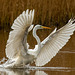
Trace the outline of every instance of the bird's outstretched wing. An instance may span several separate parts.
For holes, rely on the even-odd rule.
[[[51,35],[48,36],[45,40],[46,41],[42,41],[41,44],[45,44],[44,45],[41,49],[39,54],[38,55],[36,60],[35,61],[36,66],[42,66],[49,62],[58,52],[68,41],[70,39],[70,35],[72,35],[75,30],[75,19],[73,20],[74,19],[70,19],[68,23],[64,26]]]
[[[11,28],[13,29],[9,34],[9,38],[7,42],[6,48],[5,52],[6,50],[6,56],[11,59],[18,55],[21,51],[26,52],[24,48],[24,46],[27,50],[27,41],[26,43],[27,39],[28,30],[29,32],[31,28],[29,30],[29,28],[32,24],[34,16],[34,10],[31,10],[29,13],[29,10],[26,10],[26,13],[24,10],[22,14],[21,14],[15,19],[13,24]]]

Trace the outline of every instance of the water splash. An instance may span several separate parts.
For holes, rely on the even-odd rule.
[[[0,62],[0,64],[4,63],[7,59],[4,57],[3,58]]]

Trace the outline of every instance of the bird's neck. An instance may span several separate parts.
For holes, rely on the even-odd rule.
[[[35,27],[33,30],[33,36],[36,40],[38,45],[38,49],[40,49],[41,45],[40,46],[41,42],[40,44],[40,39],[37,35],[36,33],[37,29]]]

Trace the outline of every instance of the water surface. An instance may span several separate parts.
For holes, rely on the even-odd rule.
[[[17,69],[8,69],[0,68],[0,75],[75,75],[75,52],[74,48],[75,50],[74,36],[72,36],[72,40],[71,38],[69,43],[68,41],[68,44],[61,50],[59,52],[50,62],[43,67],[35,67],[34,68],[35,64],[32,64],[33,67],[29,67],[29,69],[21,69],[23,68]],[[5,48],[6,42],[8,38],[9,31],[4,30],[0,30],[0,61],[4,56],[5,58]],[[29,40],[27,40],[31,42],[29,42],[31,46],[31,44],[32,44],[30,36],[32,36],[30,32],[29,36]],[[33,45],[30,47],[34,46],[34,45],[36,42],[33,38]],[[46,37],[46,36],[42,34],[43,36],[40,37],[43,39],[45,39],[42,37]]]

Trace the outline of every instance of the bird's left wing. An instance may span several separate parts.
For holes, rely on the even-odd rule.
[[[13,24],[11,28],[13,29],[9,34],[9,39],[8,39],[5,51],[6,51],[6,56],[11,59],[18,55],[21,51],[24,51],[25,53],[24,47],[27,48],[27,41],[26,43],[27,39],[28,30],[29,32],[31,28],[29,30],[29,28],[32,24],[34,16],[34,10],[31,10],[29,13],[29,10],[26,10],[26,13],[24,10],[22,14],[21,14],[15,19]]]
[[[41,48],[39,53],[35,61],[36,66],[42,66],[49,62],[58,52],[68,41],[70,39],[70,35],[74,34],[73,33],[74,30],[75,32],[75,18],[74,20],[72,19],[70,20],[69,21],[69,22],[64,26],[58,30],[57,31],[47,38],[47,40],[45,39],[46,40],[43,47]],[[42,43],[43,45],[43,42]]]

